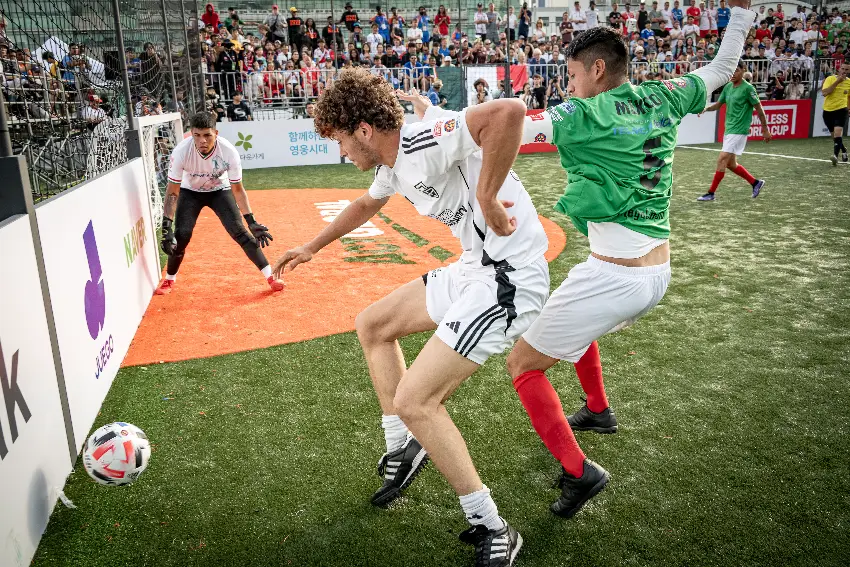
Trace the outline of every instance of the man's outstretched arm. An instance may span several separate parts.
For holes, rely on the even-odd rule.
[[[366,193],[350,204],[326,227],[315,237],[306,244],[288,251],[275,262],[273,272],[276,278],[280,279],[288,263],[291,272],[298,264],[310,261],[312,256],[329,244],[358,228],[373,217],[387,202],[390,198],[376,199]]]
[[[711,93],[728,82],[735,70],[742,54],[747,35],[757,14],[749,10],[749,0],[729,0],[729,4],[732,8],[730,20],[725,32],[722,44],[715,58],[707,65],[691,73],[700,77],[705,84],[707,94]]]

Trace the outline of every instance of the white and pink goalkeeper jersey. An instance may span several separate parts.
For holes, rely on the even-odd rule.
[[[178,143],[171,154],[168,175],[168,180],[173,183],[179,184],[182,188],[200,192],[208,192],[231,188],[231,184],[241,182],[242,178],[241,160],[235,147],[227,140],[218,135],[215,147],[207,156],[203,156],[196,147],[192,138],[187,138]]]

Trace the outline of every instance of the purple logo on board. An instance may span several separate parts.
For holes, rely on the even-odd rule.
[[[83,237],[90,274],[90,280],[86,282],[85,288],[84,299],[86,318],[89,332],[92,339],[96,339],[105,322],[106,305],[105,296],[105,285],[102,279],[102,270],[92,222],[90,222],[84,232]]]

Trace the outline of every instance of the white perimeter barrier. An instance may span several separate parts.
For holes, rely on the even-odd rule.
[[[158,283],[156,236],[152,224],[142,159],[137,159],[40,204],[35,210],[67,396],[76,450],[80,449],[94,421]],[[29,566],[61,488],[72,467],[42,292],[28,216],[21,215],[0,223],[0,312],[0,395],[5,401],[0,410],[0,566]]]
[[[41,236],[45,265],[77,450],[81,447],[126,353],[158,282],[156,234],[151,223],[144,169],[141,158],[124,165],[35,208]]]
[[[69,455],[64,421],[58,388],[29,219],[28,215],[18,215],[0,224],[0,255],[2,259],[0,281],[0,396],[6,402],[0,405],[0,539],[0,566],[28,566],[47,523],[57,495],[56,489],[63,487],[72,465]]]

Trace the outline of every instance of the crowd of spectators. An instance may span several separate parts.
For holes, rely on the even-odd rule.
[[[621,30],[630,50],[630,78],[634,83],[680,76],[711,61],[719,49],[731,13],[725,2],[687,0],[685,8],[678,1],[613,4],[609,13],[601,13],[592,2],[580,1],[552,25],[535,16],[527,4],[502,14],[493,4],[480,4],[468,20],[472,26],[468,35],[441,4],[434,13],[422,5],[413,15],[377,6],[372,14],[358,14],[348,2],[342,13],[321,22],[302,17],[294,5],[284,12],[276,4],[262,21],[247,24],[233,7],[221,15],[212,4],[207,4],[198,24],[202,69],[206,82],[207,108],[235,120],[252,119],[251,107],[286,104],[305,106],[331,84],[339,69],[364,65],[402,90],[419,89],[439,104],[447,103],[441,91],[440,68],[503,63],[527,67],[527,77],[513,83],[514,94],[523,98],[530,108],[543,108],[567,98],[564,48],[587,28],[605,25]],[[850,15],[835,8],[819,12],[799,6],[788,15],[779,3],[775,9],[761,7],[742,56],[748,66],[748,76],[766,99],[807,97],[818,64],[820,78],[832,73],[845,58],[850,40]],[[111,107],[108,95],[79,80],[92,70],[85,45],[70,44],[67,54],[58,58],[48,51],[35,59],[26,48],[16,48],[0,34],[0,70],[4,92],[14,108],[26,111],[30,117],[46,119],[71,114],[93,126],[107,117]],[[162,56],[154,45],[147,42],[138,53],[130,47],[125,55],[133,89],[133,105],[139,115],[156,114],[163,110],[180,110],[182,100],[171,101]],[[468,101],[469,105],[504,96],[503,83],[492,84],[480,77]],[[238,92],[242,97],[233,109],[227,109]]]
[[[747,39],[742,57],[746,62],[749,80],[755,84],[767,99],[801,98],[808,95],[807,89],[813,80],[816,61],[820,62],[820,77],[833,73],[844,60],[850,38],[850,16],[835,9],[818,12],[798,5],[793,13],[785,14],[781,3],[774,9],[760,6],[756,22]],[[713,1],[697,3],[691,0],[683,11],[679,1],[665,2],[660,10],[658,2],[653,1],[648,11],[643,1],[635,12],[628,3],[622,13],[615,3],[607,19],[609,25],[620,28],[628,38],[631,60],[631,77],[634,82],[675,77],[707,64],[717,54],[731,12],[723,0],[716,7]]]
[[[4,35],[0,35],[0,80],[8,114],[12,120],[35,124],[42,122],[63,122],[81,124],[90,129],[115,114],[114,99],[120,98],[120,83],[106,81],[101,64],[99,75],[93,68],[99,61],[89,53],[84,43],[69,43],[64,55],[56,56],[53,51],[41,50],[39,55],[33,54],[29,48],[17,47]],[[153,43],[147,42],[137,55],[135,48],[127,48],[125,55],[133,96],[132,105],[137,116],[160,114],[166,111],[183,111],[181,90],[176,101],[170,100],[162,59]]]
[[[628,44],[631,59],[630,78],[634,83],[678,77],[711,61],[719,49],[731,12],[725,1],[704,3],[691,0],[685,8],[677,1],[612,5],[609,14],[601,13],[592,1],[585,5],[578,1],[557,23],[557,33],[548,33],[543,19],[536,18],[527,4],[500,14],[493,3],[479,5],[471,18],[475,34],[467,34],[452,20],[443,4],[432,16],[424,5],[414,14],[402,14],[394,7],[387,12],[379,5],[371,15],[358,14],[349,2],[340,16],[318,23],[312,18],[302,18],[295,6],[284,15],[276,4],[264,20],[251,30],[232,7],[223,18],[207,3],[201,38],[210,104],[226,114],[220,99],[229,101],[237,91],[253,105],[274,104],[285,99],[302,104],[318,96],[332,81],[338,69],[365,65],[403,91],[416,88],[443,102],[438,86],[441,67],[511,62],[528,68],[528,79],[512,86],[531,108],[541,108],[567,97],[564,50],[580,32],[604,24],[621,30]],[[795,13],[785,14],[780,3],[776,9],[759,8],[757,23],[749,35],[743,57],[747,62],[750,78],[766,98],[776,99],[807,96],[816,62],[821,61],[821,76],[831,73],[844,59],[850,37],[850,16],[835,9],[819,13],[797,5]],[[504,96],[501,82],[492,85],[479,78],[469,104]]]

